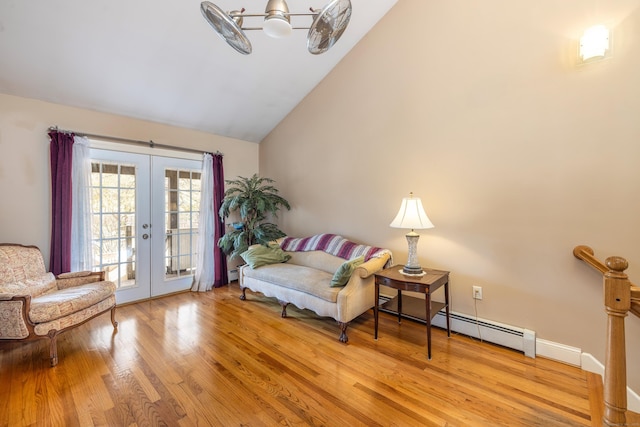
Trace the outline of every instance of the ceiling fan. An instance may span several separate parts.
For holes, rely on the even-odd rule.
[[[201,13],[221,38],[237,51],[243,54],[251,54],[252,46],[244,31],[251,30],[262,30],[268,35],[275,38],[287,37],[295,29],[308,29],[307,42],[307,50],[313,54],[321,54],[330,49],[339,39],[348,25],[351,15],[351,0],[332,0],[321,9],[310,8],[310,13],[290,13],[285,0],[269,0],[263,14],[244,14],[245,9],[226,12],[207,0],[201,3]],[[290,18],[300,16],[312,16],[312,24],[307,27],[292,27]],[[244,27],[244,18],[253,18],[255,17],[264,18],[262,27]]]

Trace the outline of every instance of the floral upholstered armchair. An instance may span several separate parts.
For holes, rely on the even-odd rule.
[[[113,327],[117,328],[115,317],[115,284],[104,280],[104,272],[88,272],[62,273],[56,277],[50,272],[46,272],[42,255],[38,247],[15,244],[0,244],[0,341],[17,341],[50,338],[50,362],[52,367],[58,363],[56,339],[61,332],[79,325],[110,310]]]

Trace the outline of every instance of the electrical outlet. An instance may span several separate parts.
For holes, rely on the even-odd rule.
[[[481,300],[483,299],[482,288],[481,286],[474,286],[472,287],[473,291],[473,299]]]

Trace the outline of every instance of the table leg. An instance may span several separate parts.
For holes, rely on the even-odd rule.
[[[430,294],[428,290],[425,294],[426,316],[427,338],[428,355],[428,359],[431,360],[431,313]]]
[[[398,302],[397,306],[398,310],[398,321],[399,325],[401,323],[402,307],[402,292],[403,291],[399,290],[397,292],[397,298]]]
[[[447,333],[448,337],[451,337],[450,317],[449,296],[449,285],[448,281],[447,281],[444,286],[445,299],[446,309],[446,315]]]
[[[375,286],[375,291],[374,312],[374,339],[377,340],[378,338],[378,328],[379,296],[379,285],[376,281]]]

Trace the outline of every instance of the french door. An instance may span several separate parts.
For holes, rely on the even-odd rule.
[[[199,218],[201,161],[120,152],[91,148],[92,174],[92,234],[94,269],[106,272],[106,277],[117,285],[116,297],[119,304],[177,292],[191,287],[195,270]]]

